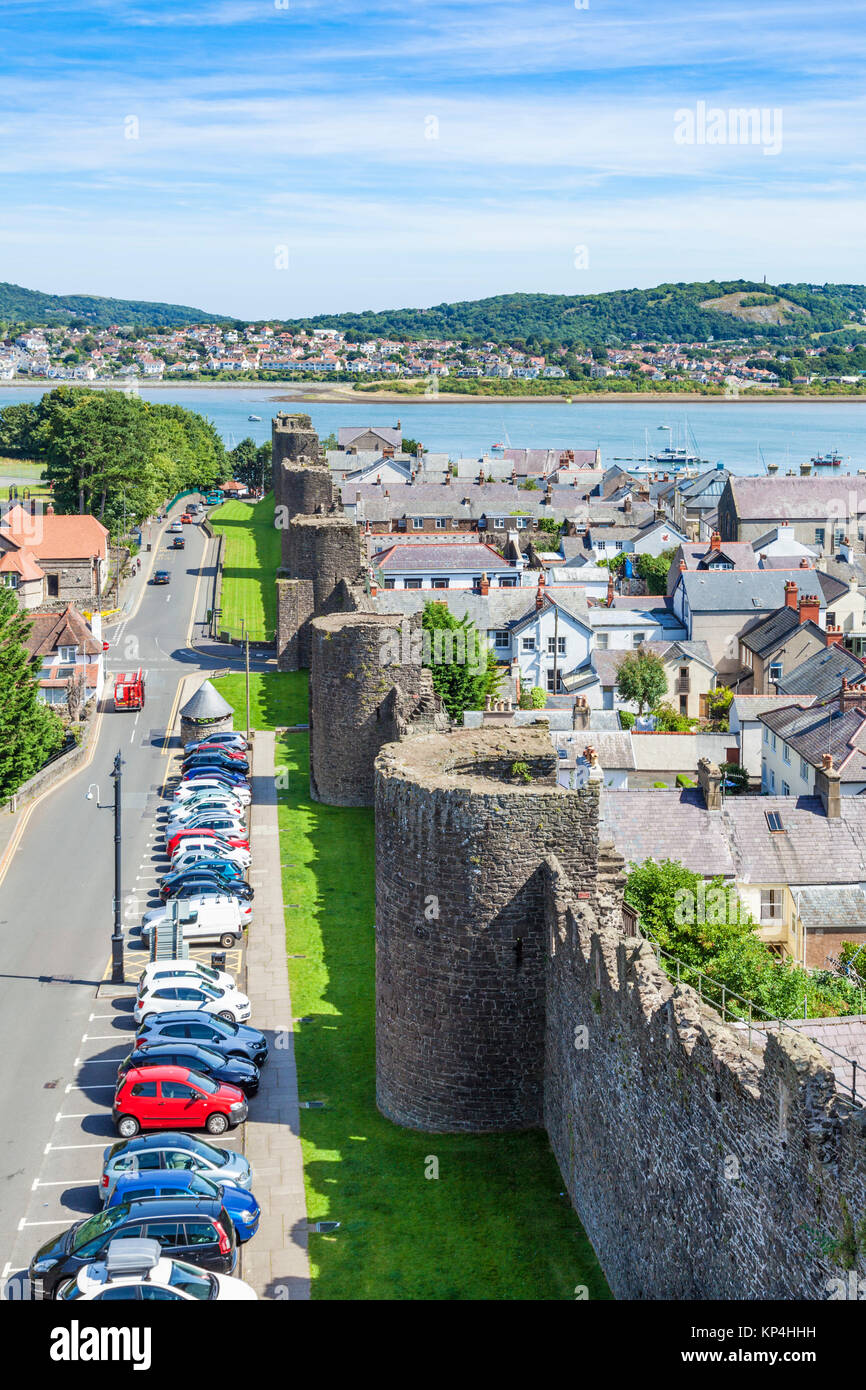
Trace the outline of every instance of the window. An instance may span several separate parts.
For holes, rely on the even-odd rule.
[[[809,771],[809,766],[805,759],[801,758],[800,761],[800,776],[804,781],[808,781]]]
[[[505,529],[505,522],[504,518],[500,517],[494,517],[493,520],[493,529]]]
[[[516,525],[517,529],[524,529],[529,525],[528,518],[524,517],[516,517]]]
[[[815,543],[818,544],[823,545],[825,540],[825,528],[816,526],[814,535]]]
[[[506,630],[496,630],[494,638],[494,645],[496,649],[507,649],[510,645],[510,633]]]
[[[546,683],[548,693],[557,693],[559,682],[559,672],[550,667],[546,674]]]
[[[566,655],[566,641],[565,637],[548,637],[547,642],[547,650],[549,655]]]
[[[62,646],[58,648],[59,659],[61,663],[74,663],[76,660],[77,646]]]
[[[621,552],[623,544],[622,541],[617,540],[615,543],[616,550]]]
[[[765,744],[769,742],[769,729],[764,725],[763,734],[763,741]]]
[[[424,525],[424,519],[419,517],[412,517],[412,525],[413,529],[418,530],[423,529]]]
[[[777,683],[781,681],[783,672],[782,666],[782,662],[772,662],[769,668],[769,678],[771,682]]]
[[[434,589],[448,589],[450,581],[447,577],[434,577],[431,582]]]
[[[782,756],[783,760],[786,764],[790,764],[791,760],[791,755],[789,746],[783,742],[782,749]]]
[[[4,585],[9,588],[16,589],[19,587],[19,577],[15,572],[10,572],[4,575]]]
[[[790,787],[788,783],[782,780],[781,787],[781,793],[784,797],[790,796]]]
[[[775,794],[775,773],[771,768],[769,775],[770,791]]]
[[[780,815],[777,811],[765,812],[765,814],[769,830],[774,833],[784,832],[784,826]]]
[[[536,648],[535,637],[533,636],[521,638],[521,649],[525,652],[534,652]]]
[[[392,578],[386,578],[384,581],[384,588],[387,590],[393,590],[395,587],[395,580]]]
[[[176,1220],[163,1220],[145,1223],[146,1238],[156,1240],[163,1249],[175,1249],[183,1243],[182,1236],[182,1228]]]
[[[435,525],[436,529],[442,530],[447,529],[448,522],[448,518],[442,517],[437,517],[435,521]]]
[[[59,597],[59,574],[48,574],[46,577],[48,597]]]
[[[596,648],[599,650],[608,650],[609,636],[606,632],[600,632],[596,634]]]
[[[776,737],[775,733],[771,733],[771,746],[774,752],[776,749]]]
[[[777,923],[783,921],[782,889],[775,888],[771,889],[762,889],[760,897],[760,915],[762,923]]]
[[[186,1245],[201,1245],[216,1244],[217,1238],[212,1223],[206,1220],[186,1221]]]
[[[683,715],[688,715],[688,697],[685,693],[679,696],[679,713]]]
[[[643,632],[637,632],[633,634],[632,640],[634,649],[640,647],[646,639],[646,634]]]
[[[680,679],[685,681],[689,679],[689,666],[685,665],[679,667],[679,675]]]
[[[406,589],[410,589],[417,590],[422,588],[422,582],[420,578],[413,578],[404,580],[404,585]]]
[[[141,1097],[156,1098],[156,1082],[149,1083],[138,1083],[132,1087],[131,1095],[135,1097]]]
[[[517,587],[517,581],[516,577],[500,577],[499,583],[499,587]]]
[[[836,627],[836,616],[835,612],[827,612],[826,617],[826,622],[828,627]]]
[[[197,1094],[193,1088],[184,1083],[172,1081],[162,1081],[162,1095],[163,1099],[188,1100],[195,1099]]]

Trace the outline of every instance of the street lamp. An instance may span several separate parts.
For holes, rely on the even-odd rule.
[[[111,983],[116,984],[124,983],[124,967],[123,940],[121,922],[122,877],[121,860],[121,787],[123,761],[119,750],[114,761],[113,769],[110,775],[114,781],[114,913],[113,932],[111,937],[112,955],[112,968]],[[86,799],[92,800],[94,787],[96,789],[97,809],[112,809],[112,803],[101,804],[99,800],[99,787],[97,783],[91,783],[86,794]]]

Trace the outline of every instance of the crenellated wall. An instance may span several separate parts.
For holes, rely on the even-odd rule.
[[[385,747],[376,763],[377,899],[377,1103],[395,1123],[426,1130],[501,1130],[544,1124],[566,1187],[618,1299],[827,1299],[849,1269],[866,1289],[866,1113],[839,1094],[831,1071],[817,1045],[793,1030],[762,1034],[724,1024],[693,990],[670,982],[645,941],[626,935],[622,912],[623,862],[611,846],[598,843],[598,784],[591,779],[572,792],[550,787],[549,740],[540,731],[487,729],[419,739]],[[514,762],[526,763],[531,781],[514,783]]]

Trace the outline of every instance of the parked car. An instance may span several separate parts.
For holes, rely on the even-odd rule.
[[[256,1300],[258,1296],[249,1284],[233,1276],[207,1271],[185,1262],[165,1257],[157,1240],[117,1237],[110,1241],[104,1259],[82,1266],[75,1277],[58,1286],[55,1298],[64,1302],[113,1301],[235,1301]]]
[[[248,786],[248,775],[239,771],[232,771],[224,765],[210,762],[192,766],[181,773],[181,779],[184,784],[202,777],[212,778],[218,773],[225,785],[233,785]]]
[[[189,1039],[223,1051],[226,1055],[243,1057],[251,1061],[261,1070],[268,1058],[268,1044],[264,1034],[249,1025],[230,1022],[218,1016],[193,1010],[160,1014],[139,1024],[137,1040]]]
[[[184,761],[206,752],[217,752],[235,761],[248,762],[247,751],[216,741],[205,740],[197,744],[184,754]]]
[[[52,1299],[61,1284],[77,1276],[81,1269],[105,1256],[110,1242],[125,1235],[157,1240],[166,1258],[181,1257],[204,1268],[227,1274],[234,1269],[237,1259],[237,1239],[233,1225],[220,1199],[193,1197],[192,1198],[139,1199],[105,1209],[69,1227],[59,1235],[50,1238],[34,1255],[29,1268],[33,1298]]]
[[[245,835],[232,834],[219,831],[214,827],[192,827],[176,831],[165,847],[169,857],[173,857],[176,849],[186,841],[202,843],[208,841],[218,842],[232,848],[249,850],[249,844]]]
[[[169,571],[165,570],[156,570],[151,582],[155,585],[169,584],[171,576]]]
[[[170,822],[164,829],[166,847],[171,854],[171,847],[179,835],[205,829],[217,832],[229,838],[235,838],[244,843],[245,847],[249,847],[245,819],[220,810],[195,812],[186,822]]]
[[[214,1081],[185,1067],[166,1065],[128,1070],[117,1085],[112,1112],[117,1133],[124,1138],[131,1138],[143,1128],[205,1128],[211,1135],[218,1135],[243,1122],[247,1116],[247,1102],[238,1088]]]
[[[148,981],[145,992],[137,996],[133,1011],[137,1023],[149,1012],[165,1012],[173,1007],[201,1008],[236,1021],[245,1021],[250,1015],[249,999],[234,987],[215,985],[186,976],[182,980]],[[231,899],[191,899],[196,905],[188,912],[186,902],[179,903],[179,917],[186,937],[188,928],[201,928],[201,934],[215,935],[223,931],[226,937],[242,934],[243,924],[240,905]],[[147,936],[148,941],[158,917],[154,917],[148,925]],[[179,997],[187,1000],[185,1004],[178,1002]]]
[[[249,745],[245,736],[238,731],[230,731],[213,732],[208,735],[206,739],[188,742],[184,747],[184,753],[189,754],[206,742],[211,745],[215,745],[236,748],[242,751],[248,750]]]
[[[169,1131],[161,1133],[141,1134],[129,1140],[117,1141],[104,1150],[102,1172],[99,1184],[100,1199],[107,1204],[120,1177],[156,1172],[185,1171],[203,1174],[223,1187],[230,1185],[249,1191],[253,1182],[250,1162],[241,1154],[222,1149],[194,1135]],[[173,1022],[183,1021],[183,1015],[173,1015]],[[192,1015],[204,1022],[201,1015]]]
[[[204,897],[211,898],[216,896],[233,898],[242,903],[252,903],[254,896],[254,889],[242,879],[234,880],[225,879],[216,874],[189,870],[184,878],[159,891],[164,902],[176,900],[180,901],[195,897]]]
[[[221,1185],[216,1181],[197,1172],[186,1170],[153,1170],[143,1173],[119,1177],[113,1191],[106,1204],[109,1208],[130,1201],[148,1197],[203,1197],[214,1201],[221,1200],[233,1223],[240,1243],[246,1243],[257,1232],[260,1216],[260,1206],[252,1193],[230,1184]]]
[[[210,792],[217,791],[240,801],[242,805],[248,805],[251,799],[250,789],[246,784],[236,782],[229,784],[220,776],[215,775],[211,777],[202,776],[190,781],[184,781],[178,784],[172,795],[172,805],[182,805],[205,796]]]
[[[184,849],[174,857],[169,873],[200,865],[214,867],[228,876],[230,870],[242,877],[249,862],[249,852],[219,847],[208,842],[208,849],[192,850]],[[246,855],[246,861],[241,857]]]
[[[206,875],[209,880],[215,878],[225,883],[227,892],[235,892],[240,885],[247,886],[240,866],[232,862],[201,857],[196,859],[165,874],[160,881],[159,890],[163,902],[171,895],[171,890],[186,880],[189,875]]]
[[[223,857],[229,857],[245,869],[250,865],[251,857],[249,849],[242,846],[234,845],[210,832],[193,832],[181,839],[177,847],[171,852],[172,868],[178,867],[181,861],[192,857],[197,854],[213,853]]]
[[[181,762],[184,771],[190,766],[208,762],[225,766],[233,771],[242,771],[247,774],[249,770],[249,759],[246,753],[219,745],[200,747],[185,755]]]
[[[223,790],[211,789],[209,793],[184,803],[180,803],[170,808],[164,822],[165,826],[173,822],[182,822],[204,810],[215,810],[232,811],[242,818],[245,813],[245,806],[235,797],[229,789]]]
[[[235,979],[230,973],[218,970],[192,958],[177,958],[158,960],[147,964],[140,974],[138,982],[138,995],[142,994],[145,990],[155,984],[180,977],[195,977],[211,987],[222,987],[231,988],[235,986]]]
[[[118,1082],[130,1069],[142,1070],[150,1066],[167,1065],[186,1067],[215,1081],[236,1087],[249,1096],[257,1093],[259,1086],[259,1071],[251,1062],[235,1058],[226,1058],[220,1053],[195,1043],[177,1040],[173,1042],[151,1043],[143,1040],[118,1064],[117,1075]]]

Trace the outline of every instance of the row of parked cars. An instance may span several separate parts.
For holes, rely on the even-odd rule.
[[[48,1241],[32,1258],[29,1273],[33,1297],[68,1301],[137,1300],[182,1301],[255,1299],[255,1290],[234,1276],[239,1246],[257,1232],[260,1214],[248,1161],[188,1132],[196,1129],[216,1137],[243,1122],[269,1054],[265,1035],[249,1026],[250,1002],[229,972],[192,958],[153,959],[140,974],[133,1011],[136,1032],[128,1053],[118,1062],[112,1114],[119,1141],[105,1149],[99,1187],[102,1210]],[[171,863],[159,882],[163,905],[146,913],[141,930],[147,943],[176,902],[184,941],[212,940],[226,947],[240,940],[251,916],[253,891],[244,877],[250,861],[245,815],[250,800],[248,747],[241,733],[225,733],[185,747],[181,774],[165,825],[165,847]]]

